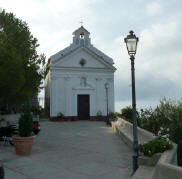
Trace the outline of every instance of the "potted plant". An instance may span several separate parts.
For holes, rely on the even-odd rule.
[[[139,146],[139,150],[140,154],[139,161],[138,160],[140,166],[141,165],[155,166],[159,159],[161,155],[164,151],[169,150],[173,148],[173,146],[171,142],[161,137],[158,137],[142,145],[141,143]]]
[[[32,132],[33,130],[33,121],[32,116],[29,110],[27,108],[24,113],[23,113],[19,119],[19,129],[18,127],[19,135],[17,136],[13,136],[14,144],[16,152],[17,155],[21,155],[25,156],[30,154],[32,149],[32,146],[34,141],[34,137]]]
[[[117,120],[117,116],[116,113],[112,112],[110,112],[109,114],[109,118],[110,124],[112,121],[116,121]]]
[[[64,114],[61,112],[59,112],[57,117],[59,121],[60,120],[63,121],[64,119]]]
[[[96,118],[96,120],[100,121],[101,119],[102,121],[102,112],[103,111],[99,110],[96,115],[97,115]]]

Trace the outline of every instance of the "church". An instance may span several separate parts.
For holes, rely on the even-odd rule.
[[[64,116],[64,119],[71,120],[97,120],[99,115],[101,120],[107,117],[107,113],[114,112],[114,73],[117,69],[113,66],[114,64],[113,59],[109,57],[91,44],[90,33],[82,26],[73,32],[73,41],[69,46],[55,54],[50,57],[47,64],[48,68],[48,72],[45,79],[45,110],[49,112],[50,119],[58,118],[60,116]]]

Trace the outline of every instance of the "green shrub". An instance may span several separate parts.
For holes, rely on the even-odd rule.
[[[178,165],[182,167],[182,99],[177,101],[169,99],[163,98],[160,102],[158,106],[154,109],[150,108],[142,109],[140,109],[139,113],[137,110],[137,116],[138,126],[147,130],[155,134],[156,135],[158,135],[161,130],[161,128],[163,129],[161,134],[159,135],[163,136],[168,135],[170,140],[174,142],[178,145],[177,153],[177,157]],[[132,123],[132,109],[129,105],[129,107],[123,108],[121,112],[122,117]]]
[[[100,111],[101,110],[97,111],[97,115],[96,113],[97,117],[101,117],[102,116],[102,112]]]
[[[31,114],[29,110],[26,110],[21,116],[19,120],[19,135],[22,137],[28,137],[32,135],[33,125],[32,115]]]
[[[121,112],[120,117],[121,117],[126,120],[130,122],[131,123],[133,123],[133,110],[131,106],[127,106],[127,107],[121,109]],[[138,111],[136,109],[136,117],[138,126],[140,126],[140,120]]]
[[[111,120],[115,120],[117,118],[117,114],[113,112],[110,112],[109,115],[109,119]]]
[[[59,112],[57,117],[59,118],[63,118],[64,116],[64,115],[61,111],[60,114]]]
[[[132,117],[133,111],[131,106],[127,106],[127,107],[121,109],[121,117],[125,119],[130,122],[134,122],[132,121]]]
[[[146,156],[151,156],[155,154],[156,153],[161,153],[165,151],[173,148],[173,147],[172,143],[171,143],[168,141],[162,138],[157,138],[153,140],[152,140],[145,144],[141,145],[139,145],[139,149],[140,153],[144,154]]]
[[[113,113],[115,114],[116,118],[122,118],[121,113],[117,112]]]
[[[147,130],[155,134],[157,134],[158,130],[159,131],[161,124],[157,117],[156,113],[154,112],[156,111],[151,108],[146,109],[148,108],[145,109],[140,109],[139,113],[138,114],[138,126]]]
[[[182,166],[182,119],[175,119],[177,120],[173,120],[170,125],[169,128],[170,128],[169,135],[170,137],[169,138],[178,145],[177,152],[177,159],[178,165]]]
[[[169,134],[169,139],[174,142],[178,145],[177,153],[177,157],[178,165],[181,166],[182,166],[182,118],[182,101],[177,101],[169,99],[163,98],[160,102],[158,106],[153,110],[151,109],[146,109],[142,114],[141,112],[139,116],[141,123],[140,127],[141,127],[152,132],[156,134],[160,131],[161,126],[162,127],[165,129],[162,131],[167,131],[168,128],[169,130],[169,132],[164,132],[163,135],[168,134]]]

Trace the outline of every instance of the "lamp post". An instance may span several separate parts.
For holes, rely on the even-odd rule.
[[[106,81],[105,85],[106,93],[106,100],[107,110],[107,114],[106,121],[107,125],[109,125],[109,121],[108,110],[108,91],[109,85]]]
[[[138,166],[138,136],[137,127],[136,110],[136,103],[135,86],[135,74],[134,63],[136,51],[137,49],[138,37],[136,37],[133,31],[128,32],[130,33],[124,40],[126,44],[127,50],[130,57],[131,63],[131,67],[132,85],[132,100],[133,116],[133,147],[134,151],[133,156],[133,173],[137,170]]]

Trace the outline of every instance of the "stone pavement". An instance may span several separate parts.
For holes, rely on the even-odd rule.
[[[36,138],[32,153],[29,157],[21,157],[15,155],[14,147],[10,146],[4,146],[1,142],[0,147],[0,159],[4,161],[5,175],[5,179],[126,179],[131,178],[130,175],[132,171],[132,151],[122,142],[118,136],[114,134],[111,128],[106,126],[105,122],[76,121],[78,122],[55,122],[43,121],[41,124],[41,132]]]

